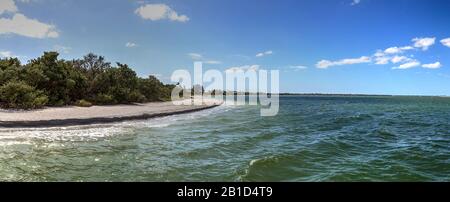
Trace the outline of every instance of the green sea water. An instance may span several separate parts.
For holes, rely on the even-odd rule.
[[[225,106],[194,113],[140,121],[98,125],[31,129],[0,129],[0,181],[7,181],[450,181],[450,98],[437,97],[301,96],[285,96],[280,98],[280,113],[274,117],[261,117],[259,106]]]

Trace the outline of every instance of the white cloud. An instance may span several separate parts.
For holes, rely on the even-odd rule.
[[[13,58],[18,56],[12,55],[14,54],[10,51],[0,51],[0,58]]]
[[[274,52],[270,50],[268,51],[267,51],[256,54],[256,57],[261,57],[269,55],[272,55],[273,53]]]
[[[445,46],[450,47],[450,38],[445,38],[447,39],[442,39],[440,42]]]
[[[411,61],[411,59],[405,56],[396,56],[398,55],[394,56],[391,60],[392,63],[397,64],[395,63],[400,63],[404,62]]]
[[[378,51],[373,55],[376,57],[384,57],[385,55],[386,54],[382,51],[380,50],[376,50]]]
[[[294,70],[295,71],[303,70],[309,68],[307,66],[299,65],[295,66],[290,66],[289,68]]]
[[[258,65],[244,65],[246,66],[233,67],[229,68],[226,70],[224,71],[227,73],[233,73],[249,71],[255,71],[255,72],[259,70],[260,66]]]
[[[203,61],[203,63],[208,64],[221,64],[221,61],[211,60],[206,60],[208,61]]]
[[[142,6],[135,10],[135,13],[144,19],[149,20],[155,21],[159,20],[168,19],[172,21],[185,22],[189,21],[189,18],[185,15],[179,15],[178,13],[168,6],[164,4],[147,4]]]
[[[400,48],[400,49],[404,51],[408,50],[412,50],[415,48],[411,46],[405,46]]]
[[[391,59],[390,57],[376,57],[375,60],[375,64],[379,65],[383,65],[388,64]]]
[[[351,4],[352,6],[355,5],[359,4],[361,1],[362,0],[353,0]]]
[[[332,62],[328,60],[323,60],[319,61],[316,65],[316,67],[322,69],[326,69],[331,66],[333,66],[333,62]]]
[[[425,51],[426,49],[427,51],[429,47],[433,45],[434,45],[436,38],[432,37],[434,38],[415,38],[412,40],[414,43],[414,47],[419,48],[420,48]]]
[[[54,50],[62,53],[71,53],[69,52],[73,49],[70,47],[58,45],[55,45],[53,48]]]
[[[344,59],[337,61],[322,60],[317,63],[316,66],[318,68],[322,69],[326,69],[329,67],[334,66],[349,65],[354,64],[367,63],[371,62],[371,58],[366,56],[363,56],[359,58]]]
[[[366,56],[363,56],[359,58],[345,59],[342,60],[337,63],[339,65],[353,64],[366,63],[371,62],[371,59],[370,58]]]
[[[5,18],[0,18],[0,34],[15,34],[28,37],[35,38],[55,38],[59,37],[59,33],[54,25],[45,24],[35,19],[28,19],[24,14],[17,13],[11,19]]]
[[[188,56],[192,58],[190,59],[196,60],[200,60],[204,57],[200,54],[198,53],[188,53]]]
[[[401,50],[397,47],[389,47],[391,48],[387,48],[384,52],[384,53],[389,54],[396,54],[401,52]]]
[[[0,0],[0,15],[7,12],[16,13],[18,10],[16,6],[14,1],[12,0]]]
[[[392,47],[388,48],[383,52],[386,54],[397,54],[402,53],[407,50],[410,50],[415,49],[413,47],[409,46],[406,46],[402,47]]]
[[[128,48],[132,48],[137,46],[137,44],[132,42],[128,42],[124,45]]]
[[[414,55],[407,56],[406,53],[407,51],[420,49],[424,50],[428,50],[430,46],[434,45],[436,38],[429,38],[415,38],[411,40],[415,43],[409,46],[400,46],[402,47],[395,46],[388,48],[384,50],[377,50],[372,56],[368,57],[364,56],[359,58],[338,60],[339,61],[322,60],[316,63],[316,68],[326,69],[332,66],[336,66],[353,64],[366,63],[373,63],[377,65],[385,65],[390,63],[395,64],[402,64],[392,69],[407,69],[422,65],[418,60],[414,59]],[[426,68],[439,68],[441,67],[440,63],[434,63],[432,64],[424,64],[423,67]],[[446,46],[450,47],[450,38],[441,40],[441,43]]]
[[[434,62],[436,63],[426,64],[422,65],[423,68],[433,69],[437,69],[442,67],[442,64],[439,62]]]
[[[220,61],[207,59],[202,56],[204,55],[197,53],[188,53],[188,56],[193,60],[200,61],[204,63],[205,64],[221,64],[222,62]]]
[[[418,61],[414,60],[409,62],[399,65],[401,66],[395,67],[392,68],[394,69],[407,69],[419,66],[422,64]]]

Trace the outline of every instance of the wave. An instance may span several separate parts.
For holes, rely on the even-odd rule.
[[[303,167],[308,167],[308,159],[302,157],[307,157],[311,153],[305,150],[301,150],[293,153],[285,153],[270,155],[263,157],[254,159],[249,161],[247,165],[242,170],[237,172],[236,181],[248,181],[261,180],[280,181],[287,180],[287,176],[306,176],[306,169],[304,170],[300,169]]]
[[[339,130],[347,126],[351,126],[355,124],[358,124],[362,122],[369,121],[373,120],[374,118],[372,115],[368,114],[356,114],[358,115],[346,116],[342,115],[338,117],[333,118],[327,122],[329,122],[329,124],[325,124],[318,128],[318,131],[322,131]]]

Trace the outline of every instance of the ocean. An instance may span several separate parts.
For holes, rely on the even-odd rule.
[[[260,106],[223,106],[199,112],[140,121],[84,126],[17,129],[0,129],[0,181],[7,181],[277,181],[450,181],[450,98],[440,97],[374,96],[281,96],[280,101],[280,111],[276,117],[260,117]]]

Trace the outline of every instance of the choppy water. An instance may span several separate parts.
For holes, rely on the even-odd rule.
[[[281,110],[277,117],[259,117],[259,106],[223,106],[205,111],[149,120],[106,125],[37,129],[0,129],[0,180],[15,181],[450,181],[450,98],[428,97],[293,97],[281,97]]]

